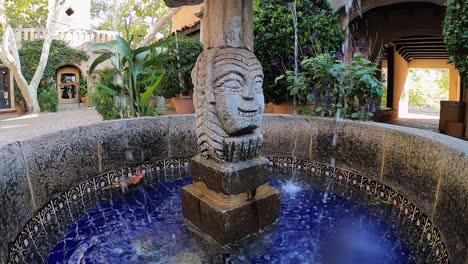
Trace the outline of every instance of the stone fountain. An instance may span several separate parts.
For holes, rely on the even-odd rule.
[[[253,52],[253,0],[205,0],[202,22],[202,39],[204,50],[192,72],[194,87],[194,101],[196,112],[197,139],[199,154],[191,160],[191,168],[193,183],[184,187],[182,191],[182,209],[184,217],[194,226],[210,236],[220,245],[224,246],[242,239],[267,227],[275,222],[279,216],[280,198],[278,190],[268,185],[266,166],[268,160],[261,155],[263,136],[260,127],[264,111],[263,82],[263,68]],[[171,7],[200,4],[203,0],[165,0],[167,5]]]

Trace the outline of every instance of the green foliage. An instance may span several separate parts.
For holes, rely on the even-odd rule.
[[[449,99],[449,70],[438,70],[416,69],[411,69],[408,75],[409,97],[409,106],[429,108],[436,109],[440,109],[440,101]]]
[[[88,60],[89,56],[84,51],[72,48],[64,40],[53,40],[51,45],[49,57],[42,79],[49,81],[54,77],[57,69],[61,66],[68,64],[76,64]],[[19,54],[22,67],[22,72],[27,81],[30,82],[33,77],[39,62],[42,51],[43,44],[43,40],[36,40],[32,41],[25,41],[22,45],[19,51]]]
[[[314,114],[331,117],[336,115],[338,111],[343,118],[367,120],[373,116],[375,100],[379,99],[383,94],[383,84],[375,78],[378,68],[368,60],[360,53],[355,53],[352,61],[343,63],[335,59],[335,57],[327,53],[319,55],[313,58],[305,58],[301,63],[302,72],[299,75],[295,84],[295,78],[291,71],[287,71],[287,79],[291,95],[296,95],[300,102],[315,104],[316,108]]]
[[[57,90],[53,88],[53,82],[50,82],[40,88],[38,92],[38,101],[42,112],[57,112],[58,104],[58,97]]]
[[[113,97],[119,110],[120,117],[137,117],[151,115],[155,114],[154,106],[149,103],[149,99],[161,82],[165,73],[164,69],[160,67],[165,49],[161,47],[159,43],[135,49],[132,49],[132,43],[133,37],[127,36],[129,40],[126,40],[118,36],[116,40],[106,43],[97,44],[96,48],[103,50],[107,52],[96,59],[89,68],[90,75],[98,65],[105,61],[110,60],[114,68],[113,81],[110,83],[101,82],[96,84],[96,88],[106,92]]]
[[[386,84],[384,82],[383,84],[383,88],[382,93],[383,91],[383,96],[381,98],[381,102],[380,104],[382,108],[386,108],[387,106],[388,99],[387,96],[388,92],[388,88]]]
[[[88,92],[87,87],[87,79],[85,77],[81,75],[80,77],[79,86],[79,95],[82,96],[86,96]]]
[[[156,90],[157,94],[165,97],[166,98],[171,98],[181,94],[188,94],[193,88],[191,76],[191,72],[196,62],[198,57],[203,50],[202,44],[197,40],[184,36],[178,36],[179,50],[178,48],[179,61],[177,58],[177,54],[175,37],[171,37],[165,44],[168,54],[164,64],[165,65],[166,73],[160,86]],[[180,78],[178,77],[180,72]]]
[[[271,102],[280,103],[288,100],[289,96],[286,80],[274,81],[277,77],[292,69],[294,65],[294,36],[293,17],[288,5],[281,4],[271,0],[254,0],[254,32],[255,36],[254,40],[255,52],[263,67],[265,76],[264,81],[264,93],[267,102]],[[300,57],[312,57],[323,51],[330,52],[337,50],[343,41],[343,35],[340,29],[337,14],[334,14],[330,5],[327,0],[297,0],[298,30],[299,36]]]
[[[127,31],[124,21],[131,21],[130,31],[135,35],[135,43],[139,43],[148,31],[149,27],[161,18],[168,9],[163,1],[159,0],[137,0],[117,1],[117,6],[114,5],[116,1],[102,0],[92,0],[91,11],[92,17],[101,19],[105,18],[102,24],[98,26],[98,29],[103,30],[117,30],[123,34]],[[161,33],[166,35],[170,33],[170,22],[161,31]],[[117,29],[113,27],[117,25]]]
[[[450,55],[449,61],[453,62],[463,78],[468,78],[468,0],[447,0],[447,9],[445,19],[443,26],[443,33],[445,42]]]
[[[119,109],[115,105],[113,96],[101,89],[95,89],[95,91],[92,95],[88,97],[91,103],[95,108],[99,115],[101,115],[104,120],[112,120],[120,118]],[[104,69],[100,74],[100,83],[108,87],[112,87],[113,77],[117,71],[114,69]]]
[[[5,12],[9,22],[12,28],[19,28],[17,27],[30,28],[45,27],[47,17],[48,7],[48,0],[6,0],[5,7]]]

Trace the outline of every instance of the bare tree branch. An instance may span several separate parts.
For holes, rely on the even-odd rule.
[[[161,30],[168,22],[171,18],[181,10],[181,7],[177,7],[179,8],[174,8],[167,11],[159,20],[156,24],[152,25],[147,34],[139,44],[138,47],[141,47],[146,45],[156,37],[157,33],[161,31]]]

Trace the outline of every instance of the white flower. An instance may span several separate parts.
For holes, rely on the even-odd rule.
[[[28,246],[29,242],[28,239],[25,239],[24,241],[24,245],[27,246]]]

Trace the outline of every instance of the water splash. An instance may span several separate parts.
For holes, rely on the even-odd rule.
[[[291,180],[288,180],[281,184],[281,189],[283,192],[291,197],[295,197],[302,189],[302,187],[299,183],[299,182]]]

